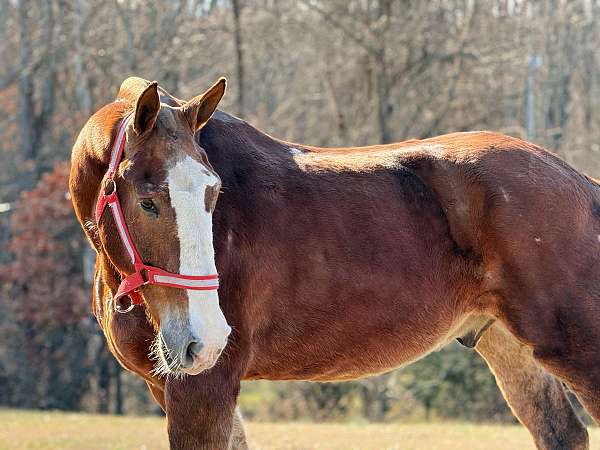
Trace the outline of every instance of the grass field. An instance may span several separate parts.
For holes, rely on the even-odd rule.
[[[459,449],[480,450],[519,450],[535,449],[526,430],[518,426],[477,425],[459,423],[378,425],[283,423],[248,423],[247,430],[252,450],[314,450],[348,450],[352,449],[367,450],[395,449],[410,450],[422,449],[433,450],[455,450]],[[60,449],[71,450],[168,449],[164,419],[156,417],[122,417],[51,412],[39,412],[0,410],[0,449]],[[600,450],[600,430],[591,429],[592,449]]]

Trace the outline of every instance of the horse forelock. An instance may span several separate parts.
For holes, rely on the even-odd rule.
[[[121,84],[117,94],[117,99],[126,101],[132,104],[134,104],[143,91],[148,87],[151,82],[148,80],[138,77],[128,77]]]
[[[117,99],[119,100],[128,102],[133,105],[144,90],[150,85],[151,81],[138,77],[129,77],[124,80],[119,89],[117,95]],[[163,87],[159,86],[158,90],[161,102],[173,107],[182,105],[184,102],[171,94]]]

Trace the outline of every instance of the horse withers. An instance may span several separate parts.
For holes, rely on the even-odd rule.
[[[567,383],[597,422],[600,415],[600,186],[555,156],[523,140],[488,132],[461,133],[382,146],[325,149],[278,141],[233,116],[214,110],[225,91],[224,79],[191,101],[178,100],[152,82],[130,77],[121,86],[116,100],[94,113],[81,132],[73,149],[70,187],[77,217],[97,253],[93,307],[111,350],[120,363],[145,379],[154,397],[167,414],[171,448],[246,448],[245,437],[236,406],[241,380],[346,380],[381,373],[414,361],[458,338],[485,357],[515,415],[529,430],[539,448],[588,448],[588,434],[568,402],[561,383]]]

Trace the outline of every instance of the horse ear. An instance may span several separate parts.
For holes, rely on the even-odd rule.
[[[134,120],[134,129],[137,134],[142,134],[153,128],[160,109],[160,101],[158,91],[158,84],[155,80],[147,86],[145,90],[141,93],[136,102]]]
[[[226,89],[226,79],[222,76],[215,84],[204,93],[196,97],[185,103],[182,107],[184,113],[193,130],[196,131],[200,129],[210,118],[214,112],[219,102],[225,93]]]

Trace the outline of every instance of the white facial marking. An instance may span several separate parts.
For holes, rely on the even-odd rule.
[[[294,147],[290,147],[289,150],[290,154],[293,156],[299,155],[303,153],[302,150],[299,149]]]
[[[212,223],[212,214],[205,209],[205,199],[206,187],[218,184],[219,180],[202,165],[191,157],[187,156],[169,170],[167,178],[171,203],[175,211],[178,236],[180,245],[180,264],[179,273],[185,275],[208,275],[216,273],[213,244]],[[217,290],[186,290],[188,298],[189,324],[192,334],[203,346],[199,358],[199,365],[212,366],[226,343],[231,330],[220,308]]]

